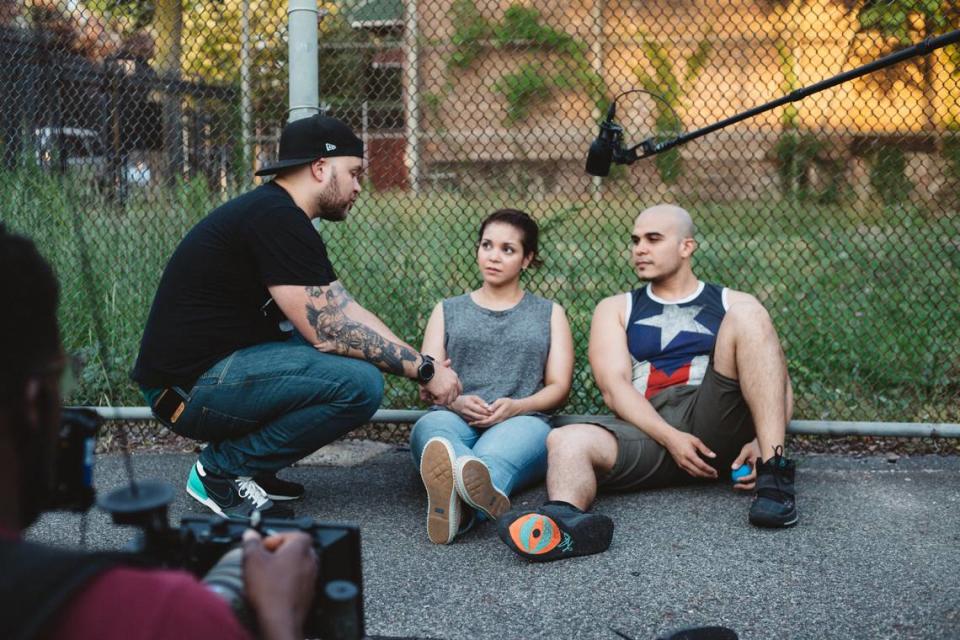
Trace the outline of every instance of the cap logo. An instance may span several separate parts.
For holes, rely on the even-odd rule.
[[[325,143],[326,152],[327,151],[332,151],[336,149],[336,145],[329,143]]]

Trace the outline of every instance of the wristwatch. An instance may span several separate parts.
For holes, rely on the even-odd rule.
[[[432,356],[425,354],[421,354],[422,358],[422,361],[418,367],[417,374],[417,379],[420,384],[425,384],[431,381],[435,374],[434,358]]]

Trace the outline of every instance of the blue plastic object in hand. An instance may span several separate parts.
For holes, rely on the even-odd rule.
[[[752,470],[750,463],[744,463],[744,464],[732,470],[731,477],[734,483],[739,482],[743,478],[751,474]]]

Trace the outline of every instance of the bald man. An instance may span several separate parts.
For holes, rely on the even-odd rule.
[[[631,262],[644,287],[600,301],[593,316],[589,349],[590,364],[606,404],[616,417],[555,428],[548,437],[548,502],[534,510],[507,512],[498,521],[498,534],[513,551],[530,560],[545,561],[601,552],[609,548],[614,524],[608,516],[587,512],[598,491],[629,491],[729,479],[733,469],[750,470],[733,485],[735,490],[756,492],[748,514],[750,523],[764,527],[789,527],[798,521],[794,487],[795,464],[783,456],[784,435],[792,410],[792,392],[781,344],[767,311],[752,295],[698,280],[690,261],[697,247],[694,222],[684,208],[661,204],[643,211],[636,219],[631,234]]]

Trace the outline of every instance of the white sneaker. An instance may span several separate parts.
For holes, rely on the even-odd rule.
[[[456,490],[461,499],[470,506],[484,513],[492,522],[511,508],[511,503],[507,495],[495,486],[492,482],[489,469],[483,461],[473,456],[462,456],[456,460]]]
[[[427,513],[427,531],[429,539],[436,544],[448,544],[453,541],[459,527],[460,519],[460,499],[456,489],[454,477],[455,454],[449,441],[440,437],[434,437],[428,441],[423,451],[420,464],[420,473],[427,495],[428,502]]]

